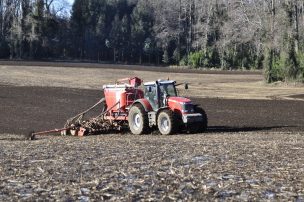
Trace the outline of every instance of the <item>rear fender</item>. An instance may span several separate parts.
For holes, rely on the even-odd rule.
[[[130,108],[136,104],[141,104],[147,113],[148,112],[153,111],[153,109],[150,103],[147,99],[141,99],[137,100],[132,104]]]
[[[160,113],[161,112],[164,110],[168,109],[171,110],[169,107],[161,107],[163,108],[159,108],[156,112],[156,116],[157,118]]]

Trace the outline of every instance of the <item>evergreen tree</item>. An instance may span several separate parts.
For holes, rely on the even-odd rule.
[[[88,25],[89,19],[88,21],[89,13],[89,8],[88,10],[89,5],[89,1],[83,0],[75,0],[72,9],[71,23],[71,27],[73,35],[74,47],[71,49],[75,50],[75,56],[82,59],[85,57],[85,48],[86,38],[88,34]]]
[[[113,22],[112,21],[112,26],[111,31],[109,36],[110,40],[110,43],[113,50],[113,61],[116,62],[117,62],[119,54],[119,50],[120,50],[123,44],[122,43],[122,35],[121,22],[117,13],[116,15]]]
[[[144,48],[146,39],[149,38],[151,39],[153,36],[152,28],[153,26],[153,11],[151,6],[149,2],[144,0],[140,0],[137,4],[132,13],[131,17],[132,21],[131,28],[131,36],[133,49],[134,55],[138,57],[139,61],[138,61],[141,65],[143,56],[141,50],[145,49]]]
[[[147,63],[183,64],[198,67],[216,67],[226,69],[258,69],[264,64],[266,80],[272,82],[279,80],[295,80],[303,78],[304,72],[303,58],[304,52],[304,26],[301,22],[304,17],[304,1],[294,0],[279,1],[275,0],[266,1],[258,0],[254,1],[198,0],[155,0],[151,1],[141,0],[75,0],[72,7],[71,16],[64,15],[62,11],[65,0],[0,0],[0,58],[29,58],[33,59],[50,58],[62,58],[95,60],[112,60],[116,62]]]
[[[165,50],[163,56],[163,60],[162,60],[164,64],[169,64],[169,55],[167,50]]]

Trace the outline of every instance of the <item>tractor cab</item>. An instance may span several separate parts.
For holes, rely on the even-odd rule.
[[[170,97],[175,97],[177,96],[177,92],[176,87],[175,88],[176,83],[175,81],[165,80],[159,80],[155,82],[148,82],[144,84],[144,97],[148,100],[152,107],[154,111],[156,111],[160,108],[168,106],[167,105],[167,98]]]

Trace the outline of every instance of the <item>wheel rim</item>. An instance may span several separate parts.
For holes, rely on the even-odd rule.
[[[169,121],[166,117],[162,117],[160,121],[160,125],[162,130],[166,132],[169,130]]]
[[[141,119],[140,114],[136,113],[133,117],[133,127],[136,131],[137,130],[140,128],[141,124]]]
[[[75,130],[70,130],[70,132],[72,136],[76,136],[76,132],[78,131]]]

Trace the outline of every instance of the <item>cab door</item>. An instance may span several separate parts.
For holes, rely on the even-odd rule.
[[[155,85],[147,85],[146,87],[145,85],[144,97],[148,100],[152,107],[154,111],[157,111],[159,108],[158,91],[157,86]]]

